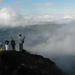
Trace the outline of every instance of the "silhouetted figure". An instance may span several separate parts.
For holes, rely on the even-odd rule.
[[[2,47],[3,47],[1,40],[0,42],[0,51],[2,51]]]
[[[20,33],[18,37],[19,43],[19,50],[22,51],[23,49],[23,45],[25,37],[22,37],[22,35]]]
[[[16,44],[14,39],[12,38],[11,40],[11,44],[12,50],[16,50],[15,49]]]
[[[9,49],[9,41],[7,40],[5,40],[5,48],[7,52]]]

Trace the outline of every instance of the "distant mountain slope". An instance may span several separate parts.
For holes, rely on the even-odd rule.
[[[1,52],[0,55],[0,75],[64,75],[64,73],[57,67],[55,63],[50,60],[46,58],[41,57],[43,56],[38,55],[34,55],[24,51],[25,52],[8,51],[10,52]]]
[[[0,40],[3,41],[4,44],[5,39],[9,39],[10,40],[12,36],[13,38],[15,38],[16,42],[18,41],[18,33],[22,33],[26,37],[26,40],[25,40],[25,48],[27,47],[28,48],[30,47],[31,50],[31,47],[35,46],[42,43],[45,43],[48,40],[48,38],[50,38],[50,36],[53,36],[54,33],[56,32],[56,30],[58,30],[59,28],[63,26],[59,24],[42,24],[42,25],[31,25],[31,26],[22,27],[23,26],[15,27],[13,28],[11,27],[11,28],[9,27],[8,28],[2,28],[0,29]],[[30,46],[28,47],[28,46]]]

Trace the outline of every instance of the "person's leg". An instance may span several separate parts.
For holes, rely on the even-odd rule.
[[[13,49],[13,45],[11,45],[12,47],[12,51]]]
[[[23,49],[23,43],[22,45],[22,51]]]
[[[1,45],[0,47],[0,52],[1,50]]]
[[[23,49],[23,44],[20,44],[20,51],[24,50]]]
[[[6,44],[5,46],[5,51],[6,49]]]
[[[8,44],[7,47],[7,52],[9,48],[8,49]]]
[[[19,44],[19,51],[21,51],[21,44]]]
[[[8,50],[8,45],[5,45],[6,51]]]
[[[22,52],[22,43],[21,45],[21,49],[20,49]]]
[[[13,51],[13,45],[11,43],[11,48]]]
[[[15,45],[13,45],[13,50],[15,50]]]
[[[20,43],[19,45],[19,52],[20,50]]]

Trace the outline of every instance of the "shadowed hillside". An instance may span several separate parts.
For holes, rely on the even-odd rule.
[[[46,58],[41,57],[43,56],[38,55],[34,55],[27,52],[26,51],[22,52],[11,51],[7,52],[3,51],[5,52],[1,52],[0,55],[0,75],[64,75],[62,71],[55,65],[55,63],[50,60]]]

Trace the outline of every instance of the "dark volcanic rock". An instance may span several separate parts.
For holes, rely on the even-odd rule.
[[[9,51],[7,52],[1,52],[0,55],[0,75],[64,75],[64,74],[55,64],[55,63],[50,60],[46,58],[41,57],[43,56],[38,55],[34,55],[29,53],[25,51],[23,52]]]

